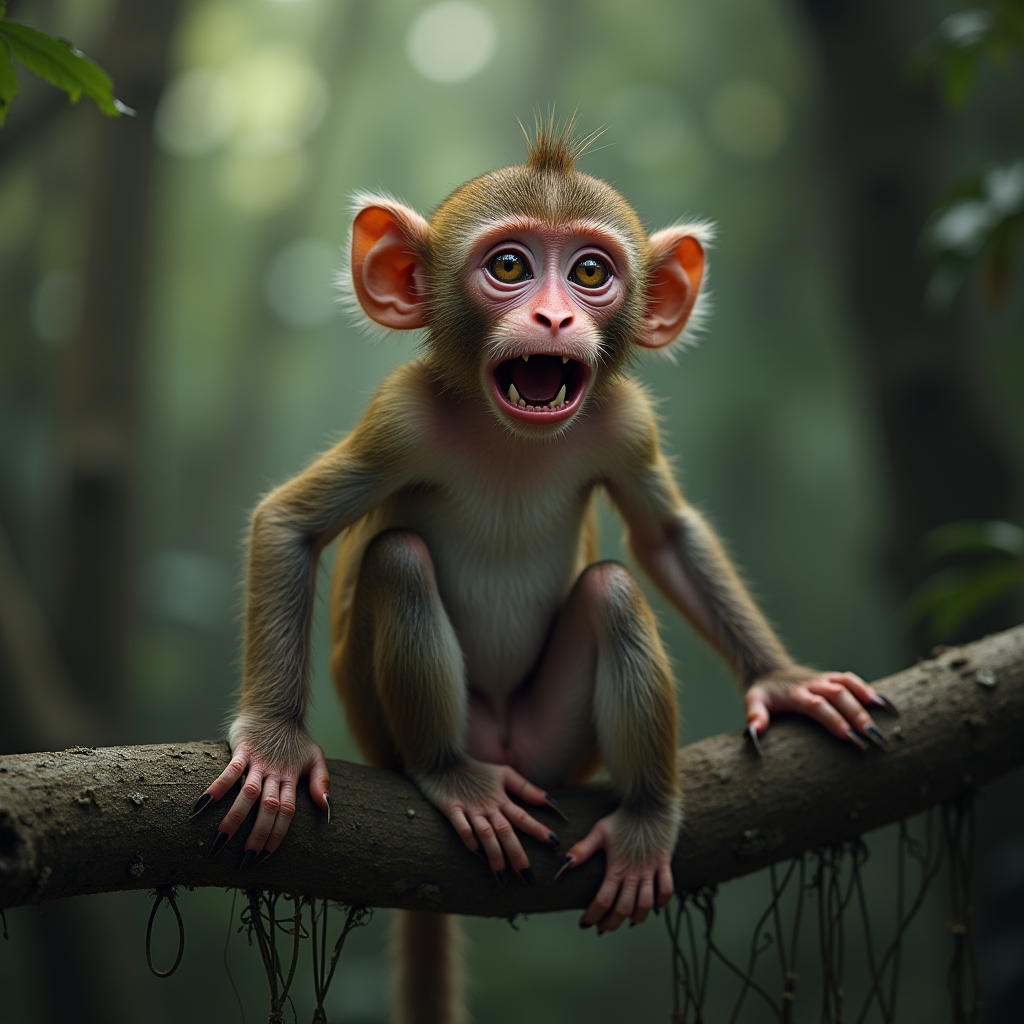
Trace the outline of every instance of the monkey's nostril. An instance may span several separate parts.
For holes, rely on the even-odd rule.
[[[548,316],[540,311],[536,311],[534,315],[538,323],[548,328],[552,327],[552,322]]]

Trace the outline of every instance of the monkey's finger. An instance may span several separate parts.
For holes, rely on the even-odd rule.
[[[581,920],[581,927],[599,924],[611,910],[615,904],[622,880],[619,876],[608,872],[594,899],[587,908]]]
[[[588,859],[595,853],[606,846],[608,836],[603,826],[604,820],[601,820],[591,830],[586,836],[571,847],[566,854],[566,858],[572,858],[572,867],[577,867]]]
[[[504,766],[502,772],[504,786],[507,792],[526,802],[539,806],[546,806],[550,805],[547,793],[542,789],[530,782],[514,769],[508,766]]]
[[[601,931],[616,931],[621,924],[635,913],[639,886],[639,880],[633,873],[626,876],[619,890],[618,898],[611,913],[601,921],[599,927]]]
[[[219,831],[231,838],[248,814],[252,806],[261,795],[263,779],[259,768],[251,768],[240,792],[219,826]],[[217,841],[223,845],[223,841],[218,837]]]
[[[856,674],[851,672],[828,673],[828,679],[843,686],[857,698],[864,706],[888,706],[885,701],[881,700],[872,687]]]
[[[457,807],[449,811],[449,819],[460,837],[469,850],[474,853],[478,852],[481,846],[472,827],[461,808]]]
[[[669,860],[666,858],[659,863],[656,875],[657,887],[655,899],[655,906],[659,909],[667,905],[674,893],[674,881]]]
[[[277,849],[288,831],[296,809],[296,779],[291,775],[285,775],[282,780],[280,792],[280,806],[272,829],[264,847],[263,852],[268,855]]]
[[[753,689],[747,692],[745,700],[746,710],[746,720],[749,727],[753,727],[760,737],[767,729],[770,722],[770,714],[763,690]]]
[[[817,693],[827,698],[840,714],[860,733],[869,734],[868,730],[874,726],[873,720],[858,700],[842,684],[829,681],[821,683],[808,683],[808,689],[813,693]]]
[[[502,873],[505,869],[505,860],[501,845],[490,821],[481,813],[471,814],[470,820],[477,837],[482,845],[490,867],[493,873],[500,878]]]
[[[786,709],[801,713],[817,721],[840,739],[852,742],[862,750],[867,748],[867,744],[863,741],[827,699],[809,691],[806,687],[798,686],[789,691],[784,698]]]
[[[195,804],[192,810],[193,815],[200,812],[211,803],[216,803],[231,789],[245,771],[249,763],[249,756],[241,747],[233,755],[228,765]]]
[[[327,815],[330,821],[331,808],[329,797],[329,774],[322,750],[317,746],[310,764],[309,775],[309,792],[314,801]]]
[[[518,875],[530,869],[529,860],[510,821],[501,811],[495,811],[490,814],[490,819],[508,862]]]
[[[267,775],[263,782],[262,793],[256,820],[245,844],[245,850],[258,854],[263,849],[275,823],[280,807],[280,780],[277,775],[272,773]]]
[[[636,902],[636,908],[630,920],[634,925],[643,923],[653,908],[655,899],[653,872],[645,872],[641,881]]]
[[[552,833],[549,827],[539,822],[527,813],[523,808],[509,800],[502,804],[501,811],[519,830],[531,836],[546,845],[552,845],[549,837]]]

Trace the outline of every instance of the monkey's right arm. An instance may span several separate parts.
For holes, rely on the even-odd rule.
[[[242,691],[239,709],[227,734],[233,753],[230,764],[196,803],[195,814],[222,798],[244,773],[244,786],[222,822],[211,853],[219,852],[238,828],[258,799],[261,807],[247,843],[243,867],[260,854],[271,854],[283,839],[294,813],[297,781],[308,774],[312,799],[329,815],[328,774],[323,753],[304,728],[308,696],[310,636],[317,563],[321,552],[339,532],[370,512],[391,493],[407,483],[414,462],[415,436],[407,417],[396,415],[396,387],[384,386],[353,433],[304,472],[263,498],[253,515],[249,548]]]

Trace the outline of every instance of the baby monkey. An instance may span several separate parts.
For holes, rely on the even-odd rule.
[[[648,235],[631,206],[611,186],[575,170],[584,145],[550,123],[538,125],[525,163],[486,173],[454,190],[428,220],[388,196],[360,194],[351,235],[351,292],[367,318],[386,329],[424,329],[422,353],[385,380],[350,436],[261,501],[252,519],[241,705],[228,734],[234,757],[196,807],[218,800],[244,775],[244,787],[220,825],[216,853],[260,801],[242,865],[279,848],[295,810],[297,780],[306,775],[314,802],[330,815],[325,755],[305,730],[315,572],[321,551],[341,534],[331,592],[332,673],[354,734],[371,765],[403,769],[504,885],[508,868],[534,883],[521,835],[556,848],[559,838],[522,806],[552,804],[547,788],[582,782],[604,763],[621,803],[565,854],[564,867],[572,870],[603,849],[606,876],[580,924],[612,932],[628,919],[639,924],[674,893],[670,861],[683,815],[676,761],[677,713],[672,672],[647,601],[629,569],[615,561],[597,561],[593,498],[603,488],[625,521],[634,558],[678,610],[725,657],[745,686],[748,733],[755,745],[775,712],[806,713],[847,743],[884,742],[864,707],[886,703],[853,673],[819,672],[794,663],[748,595],[710,527],[682,497],[661,447],[651,398],[626,372],[638,351],[671,345],[698,316],[709,229],[686,223]],[[426,1022],[460,1020],[443,915],[405,914],[400,945],[407,967],[399,1019]]]

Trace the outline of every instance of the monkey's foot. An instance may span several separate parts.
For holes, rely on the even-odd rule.
[[[516,873],[533,885],[533,876],[529,860],[516,833],[517,828],[548,846],[559,846],[557,835],[513,801],[512,797],[537,806],[550,806],[547,794],[509,766],[489,764],[468,759],[463,764],[416,780],[424,794],[451,822],[467,847],[473,852],[482,850],[496,879],[504,886],[506,879],[506,859]]]
[[[678,813],[665,815],[674,819],[674,825],[668,825],[672,835],[664,852],[638,854],[638,847],[649,846],[650,835],[641,835],[637,832],[650,832],[651,822],[643,822],[621,808],[597,822],[588,835],[570,848],[556,878],[564,871],[576,868],[600,849],[605,849],[607,864],[604,881],[580,921],[580,928],[598,927],[599,933],[616,930],[627,918],[634,924],[641,924],[653,909],[660,909],[668,903],[674,891],[670,857],[680,817]],[[654,822],[656,832],[663,831],[661,822]]]
[[[872,707],[898,714],[896,707],[853,672],[815,673],[811,670],[793,668],[756,680],[748,689],[745,700],[748,731],[752,739],[766,732],[772,714],[787,712],[803,714],[817,721],[840,739],[852,743],[863,750],[867,749],[867,740],[884,750],[889,748],[889,744],[864,707]]]

